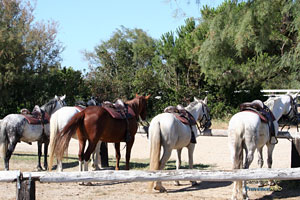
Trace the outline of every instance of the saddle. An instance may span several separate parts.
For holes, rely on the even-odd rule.
[[[108,101],[103,102],[102,105],[102,106],[111,116],[112,117],[116,119],[130,119],[136,116],[132,108],[130,107],[121,100],[118,100],[114,103],[112,103]]]
[[[131,140],[131,136],[129,132],[129,123],[128,119],[130,119],[136,117],[136,115],[132,108],[122,101],[123,100],[118,99],[115,103],[112,103],[108,101],[106,101],[102,103],[102,107],[115,119],[127,120],[126,121],[126,127],[125,142],[129,142]]]
[[[240,111],[247,111],[255,113],[259,116],[262,122],[267,123],[269,127],[270,137],[270,142],[272,137],[275,137],[276,140],[275,129],[274,124],[275,118],[272,112],[262,101],[258,100],[254,100],[254,101],[240,104]],[[277,144],[277,141],[276,142]]]
[[[22,108],[21,113],[25,118],[28,122],[30,124],[36,125],[45,124],[49,123],[50,119],[49,114],[40,109],[40,107],[36,105],[31,113],[26,109],[23,109]]]
[[[196,140],[195,135],[193,131],[192,126],[197,124],[196,121],[192,115],[181,105],[177,105],[176,107],[174,106],[169,106],[166,108],[164,110],[165,113],[170,113],[174,114],[176,118],[182,122],[182,123],[190,126],[191,130],[191,143],[196,143]]]

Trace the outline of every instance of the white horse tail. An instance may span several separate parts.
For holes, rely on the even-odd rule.
[[[236,118],[232,121],[235,123],[231,123],[231,121],[230,121],[228,129],[229,145],[231,150],[232,168],[235,169],[241,169],[243,166],[243,136],[245,129],[244,131],[243,123],[238,123],[234,120],[238,119]],[[235,181],[234,183],[232,200],[233,199],[239,199],[238,197],[242,195],[242,181]]]
[[[4,126],[4,121],[2,120],[0,120],[0,157],[4,158],[7,151],[8,145],[8,141],[7,137],[6,128]]]
[[[57,112],[53,114],[50,119],[50,136],[49,149],[50,147],[49,154],[49,171],[53,170],[52,169],[54,156],[55,153],[54,146],[56,146],[55,139],[56,135],[59,133],[58,118],[57,120],[58,115]]]
[[[238,123],[233,127],[229,126],[228,131],[229,140],[230,144],[231,151],[231,155],[233,167],[233,169],[241,169],[243,166],[243,140],[244,128],[242,123]]]
[[[149,128],[150,144],[150,170],[158,170],[160,165],[160,161],[161,143],[161,134],[160,125],[159,121],[152,121],[150,124]],[[149,190],[152,190],[154,183],[155,182],[150,182],[149,185]]]

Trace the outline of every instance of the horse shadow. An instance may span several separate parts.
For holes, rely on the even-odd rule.
[[[168,193],[175,193],[186,192],[202,190],[215,188],[226,187],[232,184],[232,182],[230,181],[212,182],[210,181],[201,181],[196,183],[198,184],[192,185],[190,183],[185,184],[190,186],[174,190],[168,190]],[[181,184],[181,186],[184,185],[186,185],[184,184]]]

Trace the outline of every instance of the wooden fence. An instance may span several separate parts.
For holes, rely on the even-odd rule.
[[[300,168],[282,169],[269,169],[263,168],[261,169],[249,169],[227,170],[172,170],[150,171],[137,170],[123,171],[107,170],[99,171],[77,172],[30,172],[10,171],[0,171],[0,182],[16,182],[17,191],[16,198],[18,200],[35,200],[35,182],[39,181],[43,183],[52,183],[75,182],[138,182],[161,181],[176,181],[174,180],[183,181],[225,181],[248,180],[300,180]]]

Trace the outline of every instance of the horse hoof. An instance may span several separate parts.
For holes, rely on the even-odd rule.
[[[37,171],[43,171],[43,168],[38,166],[37,169]]]
[[[160,186],[162,187],[156,187],[153,189],[158,190],[159,190],[160,193],[166,193],[167,191],[164,187]]]
[[[174,184],[176,186],[180,186],[180,182],[179,181],[175,181]]]

